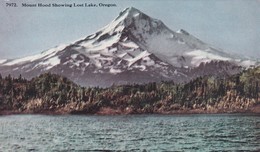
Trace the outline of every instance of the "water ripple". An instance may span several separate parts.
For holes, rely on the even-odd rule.
[[[11,116],[0,116],[0,151],[91,151],[253,151],[260,151],[260,116],[230,115],[176,115],[172,116],[158,115],[141,115],[119,116],[78,116],[74,115],[60,116],[30,115],[15,115]]]

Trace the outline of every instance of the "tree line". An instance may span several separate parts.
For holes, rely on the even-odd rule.
[[[93,114],[105,108],[116,109],[122,113],[174,113],[174,112],[198,110],[200,112],[230,112],[245,111],[254,106],[259,105],[259,93],[260,71],[260,67],[249,69],[238,74],[228,77],[215,77],[211,76],[199,77],[189,82],[179,84],[172,81],[157,83],[153,82],[146,84],[136,84],[122,85],[118,86],[114,85],[108,88],[90,87],[83,87],[76,84],[64,77],[55,74],[47,73],[41,75],[30,80],[25,80],[21,74],[18,78],[14,78],[9,75],[5,77],[0,76],[0,111],[7,111],[40,113],[46,111],[50,111],[64,113],[78,113]]]

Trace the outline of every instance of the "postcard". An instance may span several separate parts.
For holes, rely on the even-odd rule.
[[[260,52],[260,19],[260,0],[231,0],[227,1],[219,0],[210,1],[204,0],[167,0],[161,1],[149,0],[13,0],[1,0],[0,20],[0,151],[259,151],[260,99]]]

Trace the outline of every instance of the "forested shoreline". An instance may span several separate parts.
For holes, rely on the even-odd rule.
[[[193,113],[232,113],[236,112],[243,113],[247,112],[252,113],[260,113],[259,87],[260,77],[260,67],[256,67],[226,78],[219,78],[208,76],[197,78],[187,83],[177,84],[173,82],[168,82],[141,84],[137,84],[116,86],[114,85],[108,88],[90,87],[83,87],[76,84],[64,77],[54,74],[46,73],[34,78],[31,80],[27,80],[22,77],[14,78],[10,76],[4,77],[0,76],[0,114],[24,114],[29,113],[52,114],[103,114],[107,115],[118,114],[149,114],[153,113],[158,114]]]

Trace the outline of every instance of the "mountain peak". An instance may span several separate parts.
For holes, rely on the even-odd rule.
[[[179,82],[198,76],[205,75],[204,67],[198,67],[202,63],[211,63],[211,61],[225,61],[233,63],[241,64],[241,62],[230,55],[212,47],[182,29],[176,32],[167,27],[162,21],[151,17],[139,10],[133,7],[128,7],[121,12],[115,19],[106,26],[91,35],[70,44],[47,50],[40,54],[13,60],[0,60],[0,68],[1,74],[8,75],[8,74],[17,75],[22,74],[29,79],[40,73],[49,72],[55,73],[63,75],[80,84],[98,86],[96,85],[106,86],[115,82],[119,84],[124,83],[141,83],[153,81],[172,80]],[[217,70],[214,62],[206,67],[213,67],[213,70],[207,70],[218,74],[219,72],[226,73],[236,72],[236,68],[230,71],[229,69],[220,67]],[[250,60],[242,62],[244,64],[251,64]],[[201,68],[198,73],[197,68]],[[187,70],[195,68],[195,70]]]
[[[142,12],[134,7],[127,7],[125,10],[125,11],[130,12]]]
[[[131,18],[139,16],[141,14],[145,14],[143,13],[139,10],[133,7],[127,7],[129,8],[125,8],[122,12],[121,11],[118,17],[117,16],[117,20],[118,18],[122,18],[126,19],[127,18]]]
[[[162,28],[163,24],[160,20],[154,19],[137,9],[133,7],[129,7],[120,12],[119,14],[113,21],[101,30],[102,32],[102,34],[108,33],[111,35],[115,35],[118,33],[123,33],[127,35],[127,36],[132,35],[132,36],[143,35],[146,33],[150,33],[150,34],[157,31],[161,28]]]
[[[130,25],[130,29],[135,29],[135,31],[138,31],[138,28],[143,28],[139,30],[144,30],[155,31],[159,29],[156,29],[161,27],[159,26],[163,26],[163,23],[159,20],[155,19],[151,17],[139,10],[133,7],[127,7],[129,8],[125,8],[122,12],[120,12],[118,17],[117,17],[110,23],[109,28],[111,29],[112,26],[117,27],[115,28],[122,27],[129,28]]]

